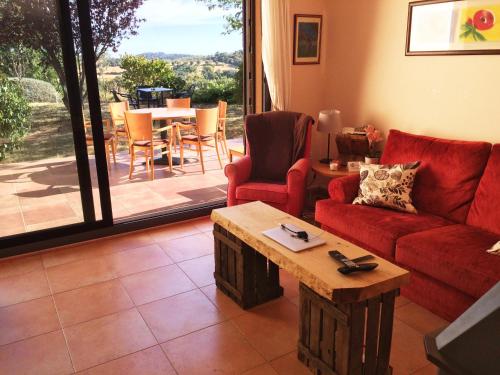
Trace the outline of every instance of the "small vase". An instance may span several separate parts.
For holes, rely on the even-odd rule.
[[[373,157],[365,156],[365,164],[379,164],[379,158],[377,157]]]

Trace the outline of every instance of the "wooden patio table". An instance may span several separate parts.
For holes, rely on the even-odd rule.
[[[300,312],[298,354],[299,359],[314,372],[322,375],[375,374],[384,375],[392,373],[389,362],[392,334],[395,299],[401,286],[409,281],[409,272],[379,257],[372,261],[378,263],[378,268],[372,271],[344,275],[336,271],[341,266],[328,255],[329,250],[338,250],[351,259],[370,254],[368,251],[261,202],[254,202],[241,205],[213,210],[211,216],[214,226],[215,256],[215,280],[218,288],[245,309],[282,296],[283,290],[279,284],[279,267],[297,277],[300,283]],[[281,223],[295,225],[314,235],[320,234],[327,244],[296,253],[263,235],[262,231],[276,227]]]
[[[175,119],[196,118],[196,112],[195,108],[172,108],[158,107],[156,108],[147,108],[131,110],[130,112],[135,113],[151,113],[153,121],[166,121],[167,123]],[[168,165],[168,159],[166,154],[162,152],[162,157],[158,159],[155,159],[155,164]],[[173,165],[180,165],[180,158],[176,157],[172,157],[172,161]],[[167,136],[166,132],[161,132],[161,138],[166,140]],[[175,132],[173,132],[173,141],[175,138]],[[185,160],[186,165],[190,161]]]

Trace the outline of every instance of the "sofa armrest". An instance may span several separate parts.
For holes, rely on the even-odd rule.
[[[359,174],[354,174],[334,179],[330,181],[328,188],[329,195],[332,200],[338,203],[351,203],[357,196],[359,190],[360,178]]]
[[[302,158],[297,161],[289,170],[287,174],[287,187],[288,193],[287,212],[292,215],[299,217],[301,214],[303,209],[305,198],[305,193],[307,178],[311,165],[310,159]]]
[[[236,188],[240,185],[244,183],[249,180],[252,168],[252,162],[249,154],[227,165],[224,170],[225,175],[228,179],[227,198],[227,202],[228,206],[232,206],[236,204]]]

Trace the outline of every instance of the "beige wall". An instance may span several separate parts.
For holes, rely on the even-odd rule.
[[[327,59],[327,47],[328,41],[323,38],[321,53],[321,63],[317,65],[292,65],[292,105],[291,110],[308,114],[312,116],[316,119],[320,110],[325,109],[325,94],[328,88],[326,82],[326,78],[328,74]],[[293,14],[314,14],[323,16],[323,36],[328,35],[328,30],[329,24],[326,12],[328,5],[331,0],[290,0],[292,17],[289,23],[293,24]],[[312,150],[313,158],[322,158],[326,152],[326,141],[323,134],[313,132],[313,148]],[[292,61],[292,56],[290,56],[290,64]]]
[[[385,131],[393,128],[416,133],[449,138],[500,142],[500,56],[429,56],[408,57],[404,56],[407,20],[408,0],[332,0],[327,2],[328,27],[325,40],[327,51],[327,65],[320,68],[321,73],[327,70],[324,105],[341,109],[345,124],[361,125],[369,122]],[[298,75],[295,79],[303,85],[304,75],[296,69]],[[307,101],[306,108],[311,110],[314,106]],[[301,94],[295,93],[296,100],[301,100]]]

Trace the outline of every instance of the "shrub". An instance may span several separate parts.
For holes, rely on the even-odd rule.
[[[22,79],[11,78],[11,80],[15,80],[20,86],[27,101],[31,103],[56,103],[60,101],[61,97],[58,91],[54,87],[51,83],[45,81],[29,78],[20,78]]]
[[[237,83],[234,78],[220,77],[214,80],[201,80],[198,82],[194,91],[192,100],[196,103],[217,103],[219,99],[231,103],[235,103],[235,93],[237,89]]]
[[[28,133],[30,129],[31,125],[30,119],[31,111],[28,103],[19,84],[14,81],[0,77],[0,159],[3,159],[5,152],[17,146]]]
[[[157,87],[161,86],[174,89],[174,94],[185,89],[185,81],[176,76],[171,64],[164,60],[155,59],[151,60],[141,56],[131,56],[129,55],[122,58],[120,66],[124,71],[122,75],[121,83],[124,89],[131,95],[135,95],[137,86],[146,86]]]

